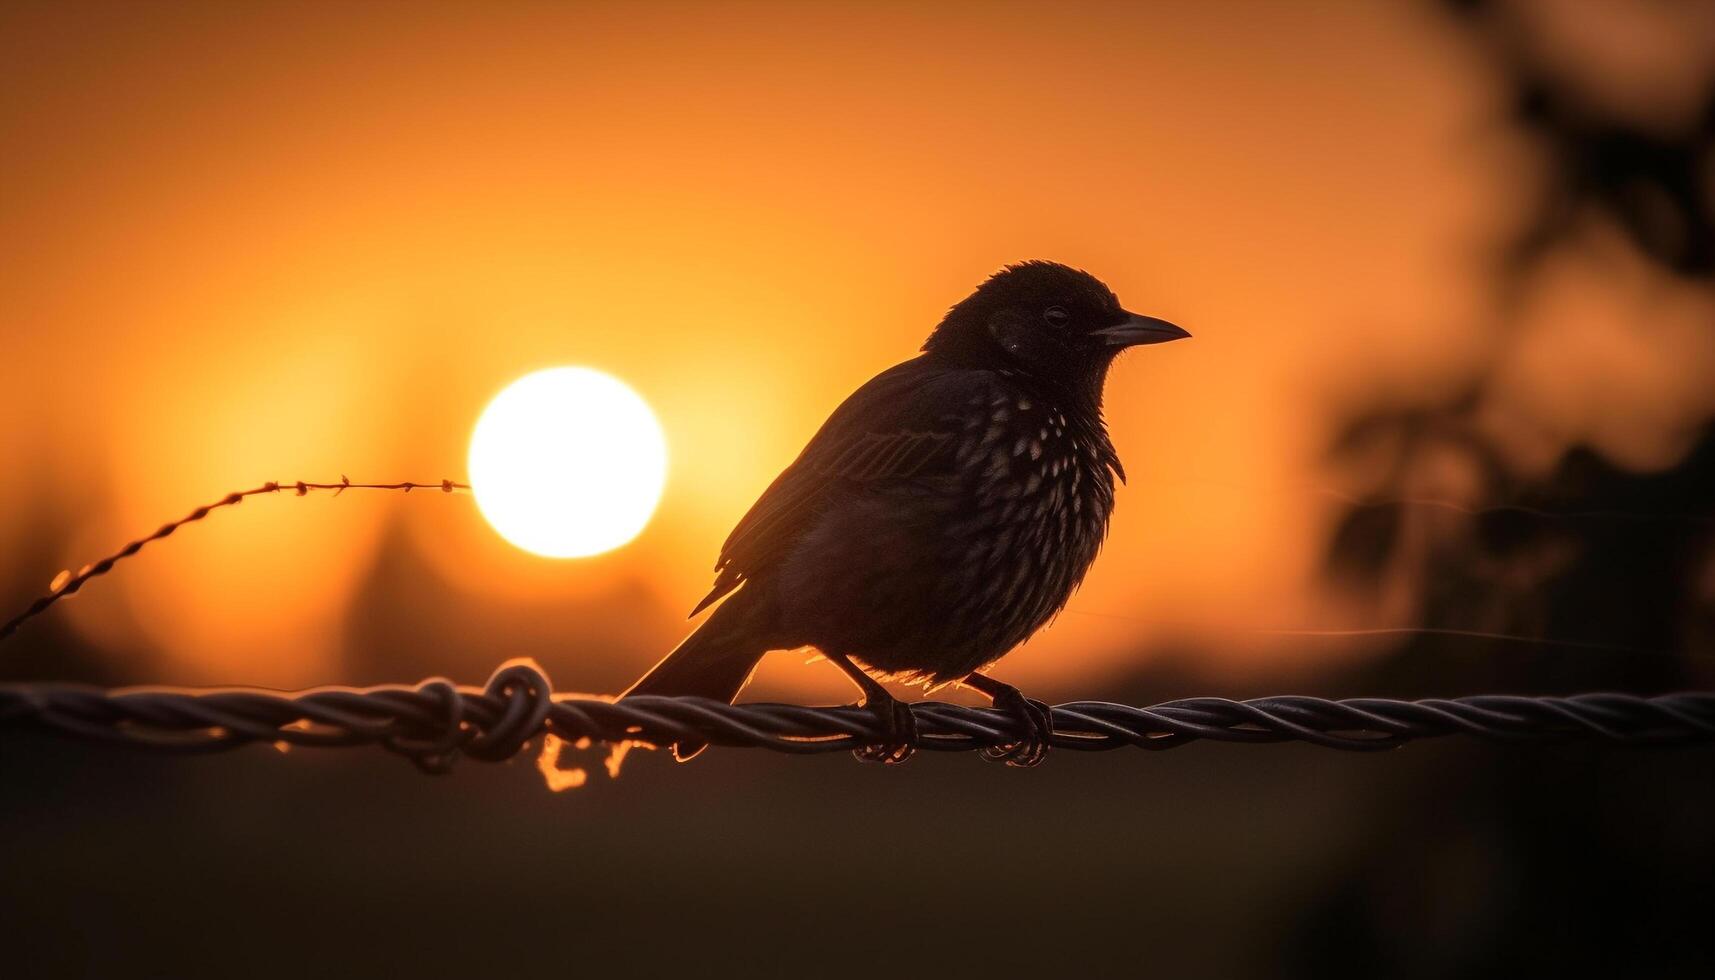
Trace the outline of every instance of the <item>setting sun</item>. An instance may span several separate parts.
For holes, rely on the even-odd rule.
[[[503,538],[526,551],[553,558],[587,557],[614,549],[630,541],[646,526],[662,495],[667,463],[665,439],[656,417],[643,398],[617,378],[585,367],[560,367],[534,372],[511,384],[490,402],[474,427],[469,454],[469,477],[480,511]]]

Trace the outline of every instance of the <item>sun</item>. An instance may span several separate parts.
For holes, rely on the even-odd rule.
[[[505,540],[533,554],[556,558],[587,557],[611,550],[631,541],[647,525],[662,495],[667,469],[666,441],[655,415],[641,396],[615,377],[586,367],[556,367],[527,374],[504,389],[485,407],[472,434],[468,460],[470,482],[480,512]]]

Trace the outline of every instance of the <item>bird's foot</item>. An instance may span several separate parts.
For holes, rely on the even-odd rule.
[[[884,692],[868,694],[859,705],[875,714],[881,723],[884,738],[877,744],[866,745],[853,750],[853,756],[861,762],[875,762],[887,765],[897,765],[906,761],[915,753],[918,737],[916,721],[910,705]]]
[[[1044,702],[1024,696],[1017,688],[993,682],[998,688],[992,697],[993,706],[1010,714],[1021,721],[1026,731],[1025,737],[1020,741],[988,747],[981,751],[985,760],[1003,762],[1010,767],[1029,768],[1040,764],[1046,757],[1053,732],[1051,709]]]

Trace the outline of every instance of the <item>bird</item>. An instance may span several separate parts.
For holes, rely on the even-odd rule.
[[[914,715],[880,681],[969,687],[1011,716],[1022,738],[985,750],[988,758],[1024,768],[1043,761],[1053,731],[1049,707],[986,673],[988,668],[1054,618],[1077,589],[1101,548],[1124,470],[1102,419],[1102,394],[1112,363],[1126,349],[1190,337],[1186,330],[1165,320],[1128,312],[1108,286],[1089,273],[1053,261],[1033,260],[1005,266],[945,312],[916,356],[880,373],[849,396],[736,524],[718,555],[713,586],[690,615],[720,603],[707,619],[621,696],[699,696],[733,704],[766,652],[813,647],[858,687],[860,705],[877,717],[880,741],[853,751],[860,760],[896,764],[910,757],[918,741]],[[685,739],[672,747],[681,762],[699,753],[705,744]]]

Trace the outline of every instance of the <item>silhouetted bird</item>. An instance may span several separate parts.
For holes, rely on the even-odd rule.
[[[1126,312],[1106,285],[1083,271],[1040,260],[1003,268],[945,314],[917,357],[879,374],[848,398],[735,527],[719,555],[715,586],[691,614],[731,594],[709,619],[628,691],[629,695],[695,695],[732,702],[767,651],[813,645],[855,682],[889,734],[886,744],[857,751],[860,758],[897,763],[910,756],[915,740],[914,718],[870,673],[937,686],[959,681],[1020,716],[1030,736],[988,754],[1020,766],[1041,760],[1051,731],[1048,708],[980,672],[1047,623],[1066,603],[1099,551],[1114,501],[1114,477],[1125,477],[1100,415],[1104,381],[1116,354],[1129,347],[1186,338],[1189,333],[1169,322]],[[680,743],[675,754],[687,759],[703,746]]]

